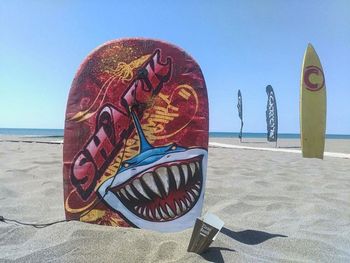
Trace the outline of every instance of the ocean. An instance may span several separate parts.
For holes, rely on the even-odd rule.
[[[0,128],[0,135],[16,135],[21,136],[54,137],[63,137],[64,133],[64,129],[37,129],[15,128]],[[238,138],[238,132],[209,132],[209,136],[213,138]],[[292,139],[296,139],[300,138],[300,134],[288,133],[278,133],[278,138]],[[243,138],[266,138],[266,133],[250,133],[246,132],[248,133],[243,133]],[[328,134],[327,133],[326,138],[329,139],[350,139],[350,135]]]
[[[64,130],[62,129],[36,129],[18,128],[0,128],[0,135],[10,135],[29,136],[48,137],[63,137],[64,133]]]

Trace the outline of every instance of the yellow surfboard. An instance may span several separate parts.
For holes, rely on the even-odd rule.
[[[325,140],[326,118],[326,92],[325,79],[322,67],[319,58],[312,45],[310,43],[305,51],[302,68],[300,91],[300,119],[301,137],[302,155],[306,158],[318,158],[323,159]]]

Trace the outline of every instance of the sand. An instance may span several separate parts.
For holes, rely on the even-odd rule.
[[[199,255],[186,252],[192,229],[177,233],[166,234],[136,229],[107,227],[78,222],[66,222],[39,229],[32,227],[0,222],[0,262],[173,262],[350,262],[350,159],[327,157],[322,161],[317,159],[303,159],[299,154],[236,149],[211,148],[209,150],[209,159],[206,192],[203,213],[208,211],[217,215],[225,222],[224,228],[206,253]],[[62,176],[62,144],[53,144],[0,141],[0,215],[8,218],[29,222],[44,223],[64,219]],[[350,140],[327,140],[326,151],[350,153]],[[287,149],[299,149],[299,140],[280,140],[279,145]],[[263,147],[275,147],[257,139],[250,139],[240,145]],[[236,139],[211,138],[211,141],[233,144],[239,144]]]

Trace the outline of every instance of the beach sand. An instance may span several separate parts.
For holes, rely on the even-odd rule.
[[[0,262],[72,262],[243,262],[350,262],[350,159],[327,157],[323,160],[313,159],[303,159],[300,154],[210,147],[206,191],[203,212],[211,212],[220,217],[225,223],[224,228],[207,252],[201,255],[186,252],[192,229],[177,233],[165,234],[138,229],[107,227],[78,222],[66,222],[39,229],[32,227],[0,222]],[[27,222],[44,223],[64,219],[62,175],[62,145],[35,143],[0,141],[0,216]],[[235,139],[211,138],[211,142],[217,142],[262,147],[274,147],[274,144],[267,144],[261,139],[247,139],[241,144]],[[350,153],[350,140],[326,140],[326,151]],[[300,147],[299,140],[279,140],[279,146],[292,149]]]

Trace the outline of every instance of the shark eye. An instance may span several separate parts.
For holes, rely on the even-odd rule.
[[[173,145],[171,148],[171,150],[175,150],[177,148],[176,145]]]
[[[128,163],[124,163],[123,165],[125,168],[129,167],[129,164]]]

